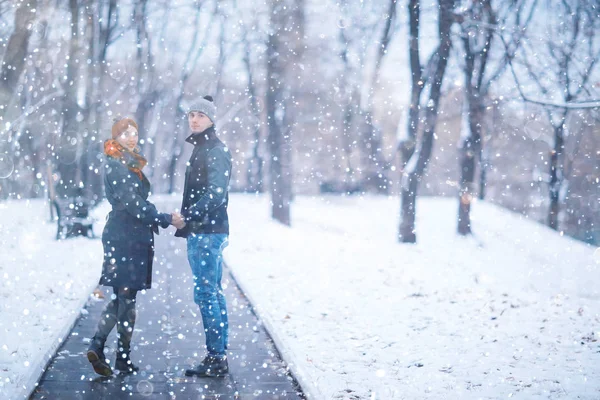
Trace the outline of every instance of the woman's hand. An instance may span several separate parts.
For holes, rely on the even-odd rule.
[[[174,212],[170,215],[172,215],[172,225],[174,225],[177,229],[181,229],[185,227],[186,224],[185,223],[183,216],[178,212]]]

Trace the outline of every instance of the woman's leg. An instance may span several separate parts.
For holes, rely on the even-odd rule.
[[[117,313],[119,304],[118,291],[114,289],[114,291],[111,300],[105,307],[99,320],[96,332],[91,342],[87,352],[87,356],[88,360],[92,365],[96,373],[105,376],[109,376],[112,374],[112,370],[109,365],[104,354],[104,347],[107,338],[117,322]]]
[[[117,330],[118,336],[118,347],[116,368],[122,371],[131,372],[137,371],[137,369],[131,362],[129,358],[131,341],[136,319],[136,300],[137,290],[126,288],[120,288],[118,292]]]
[[[94,342],[102,348],[103,348],[107,338],[117,322],[117,312],[119,303],[118,292],[117,288],[113,288],[114,293],[111,297],[111,301],[106,305],[102,313],[99,321],[97,327],[96,333],[92,341]]]

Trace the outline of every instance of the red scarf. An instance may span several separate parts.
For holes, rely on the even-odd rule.
[[[105,140],[104,147],[104,153],[107,155],[120,160],[124,162],[131,171],[135,173],[139,178],[143,180],[142,170],[147,164],[147,160],[137,151],[132,151],[127,149],[113,139]]]

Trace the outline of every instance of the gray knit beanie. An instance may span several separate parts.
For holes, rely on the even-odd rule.
[[[204,96],[204,97],[197,99],[190,103],[186,109],[186,115],[193,111],[200,112],[204,114],[214,123],[216,118],[216,107],[211,96]]]

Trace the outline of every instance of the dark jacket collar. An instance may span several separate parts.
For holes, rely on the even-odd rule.
[[[214,125],[199,133],[193,133],[185,139],[185,141],[194,145],[195,146],[202,145],[216,138],[216,133]]]

